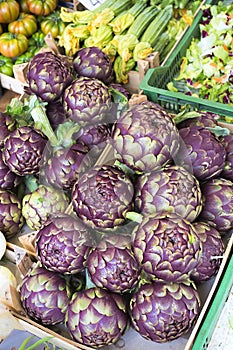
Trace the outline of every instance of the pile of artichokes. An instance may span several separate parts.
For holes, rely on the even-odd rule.
[[[35,249],[37,261],[19,285],[21,301],[27,315],[40,323],[50,326],[63,323],[74,341],[95,348],[103,347],[117,342],[131,327],[144,338],[159,343],[169,342],[187,333],[197,320],[201,307],[198,286],[216,276],[224,253],[223,237],[233,228],[233,165],[232,148],[233,136],[225,129],[218,126],[218,116],[205,112],[184,113],[175,117],[155,103],[148,101],[133,105],[128,104],[129,93],[110,78],[111,62],[105,59],[101,66],[98,61],[102,56],[92,55],[87,77],[79,64],[78,73],[73,62],[62,56],[50,53],[35,55],[28,68],[28,89],[24,102],[13,101],[0,116],[2,138],[0,164],[0,229],[8,239],[16,237],[26,227],[35,232]],[[215,135],[220,131],[226,132],[220,136]],[[106,149],[113,151],[105,155]]]

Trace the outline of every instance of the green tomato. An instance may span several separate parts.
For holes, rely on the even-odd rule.
[[[44,16],[41,21],[40,24],[41,29],[44,34],[47,35],[45,34],[51,33],[51,34],[53,38],[57,38],[62,35],[66,26],[66,24],[61,20],[59,11],[54,11],[54,12],[47,16]]]
[[[36,50],[41,49],[41,48],[46,46],[45,39],[44,41],[45,35],[43,32],[40,31],[38,31],[32,35],[28,40],[28,51],[32,51],[34,52]]]
[[[14,63],[15,64],[20,64],[29,62],[34,55],[34,52],[32,51],[28,51],[23,54],[17,57],[17,58]]]
[[[22,34],[13,34],[9,32],[6,32],[0,35],[0,53],[5,56],[8,57],[14,58],[22,54],[27,51],[28,45],[28,40],[26,36]]]
[[[0,56],[0,73],[13,77],[13,62],[12,58],[1,55]]]
[[[0,0],[0,23],[10,23],[15,20],[19,15],[20,10],[20,6],[18,2],[15,0]]]

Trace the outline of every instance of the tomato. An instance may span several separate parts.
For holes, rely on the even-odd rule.
[[[26,52],[19,56],[17,58],[14,62],[14,64],[19,64],[26,63],[30,61],[34,55],[34,52],[26,51],[28,52]]]
[[[13,21],[19,16],[20,8],[19,3],[15,0],[0,0],[0,23],[9,23]]]
[[[0,53],[5,56],[14,58],[22,54],[27,51],[28,45],[28,40],[26,36],[22,34],[13,34],[9,32],[6,32],[0,35]]]
[[[45,34],[43,32],[39,31],[35,33],[28,39],[28,51],[32,52],[36,53],[35,52],[39,51],[42,47],[46,47],[47,46],[45,42]]]
[[[37,21],[35,16],[34,15],[21,12],[18,18],[14,21],[9,24],[8,25],[8,31],[14,34],[22,34],[28,37],[30,36],[37,31]]]
[[[54,38],[58,38],[58,36],[62,35],[63,32],[66,26],[66,24],[61,20],[59,11],[56,11],[41,19],[40,26],[42,31],[45,35],[49,33],[51,33],[52,37]]]
[[[12,77],[13,75],[13,62],[12,58],[6,57],[2,55],[0,55],[0,73],[2,73],[4,74]]]
[[[27,0],[27,4],[30,12],[39,16],[46,16],[53,12],[56,9],[57,5],[57,0]]]

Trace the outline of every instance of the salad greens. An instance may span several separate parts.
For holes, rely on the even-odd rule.
[[[233,104],[233,3],[226,6],[222,1],[215,5],[206,5],[203,11],[203,16],[201,22],[199,23],[200,37],[193,37],[189,47],[186,51],[186,53],[181,62],[179,74],[175,77],[174,81],[169,83],[167,89],[173,91],[179,91],[193,96],[207,99],[212,101],[230,104]]]

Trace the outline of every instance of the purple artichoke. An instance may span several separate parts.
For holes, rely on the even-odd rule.
[[[87,261],[87,268],[92,282],[98,287],[103,288],[116,293],[128,292],[136,286],[139,280],[140,268],[135,258],[131,249],[131,242],[130,237],[124,236],[117,234],[111,235],[104,235],[102,239],[97,246],[93,247],[88,256]]]
[[[81,142],[85,144],[89,149],[88,157],[92,160],[93,166],[96,162],[96,161],[101,155],[105,147],[109,141],[111,137],[112,133],[112,128],[113,128],[112,124],[105,123],[105,124],[98,125],[92,126],[87,126],[83,128],[80,129],[76,136],[76,142]]]
[[[67,195],[62,191],[46,185],[40,184],[33,192],[25,194],[22,200],[22,213],[28,226],[33,230],[39,230],[46,223],[47,219],[55,217],[60,213],[64,213],[67,208],[69,204],[69,200]]]
[[[180,129],[179,131],[181,138],[183,142],[178,156],[177,163],[185,167],[196,176],[198,180],[205,180],[218,177],[222,171],[225,164],[226,154],[225,148],[218,138],[209,130],[203,126],[192,125],[192,126]],[[191,169],[189,168],[191,162]]]
[[[152,215],[160,213],[164,211],[177,214],[191,222],[199,215],[202,207],[202,196],[200,186],[198,180],[186,170],[179,166],[166,166],[164,169],[141,175],[136,183],[135,198],[135,205],[138,211],[144,215]]]
[[[103,143],[105,145],[106,143],[110,138],[112,134],[112,128],[113,128],[112,124],[110,124],[104,123],[106,124],[102,124],[93,126],[87,126],[85,127],[80,129],[76,136],[76,142],[82,142],[86,145],[87,145],[90,150],[96,146],[102,148]]]
[[[194,285],[186,283],[172,283],[170,284],[156,281],[154,282],[142,285],[133,295],[130,301],[130,309],[131,323],[134,329],[145,339],[160,343],[164,343],[178,338],[188,332],[194,324],[200,312],[200,299],[197,291]]]
[[[44,169],[44,174],[49,184],[57,188],[67,190],[71,189],[73,185],[76,181],[79,174],[84,171],[88,164],[88,158],[87,154],[89,150],[87,146],[82,143],[74,143],[71,147],[65,148],[59,148],[55,151],[53,155],[47,162]]]
[[[1,112],[0,113],[0,149],[4,147],[4,140],[16,127],[16,121],[9,115],[5,113]]]
[[[71,69],[70,65],[67,60],[62,56],[49,51],[50,52],[40,52],[35,55],[31,60],[28,67],[27,76],[30,92],[33,93],[39,97],[44,101],[51,102],[59,99],[66,87],[72,83],[73,77],[73,73]]]
[[[79,76],[94,78],[98,79],[102,81],[106,84],[110,83],[113,79],[113,66],[109,56],[105,53],[99,48],[94,46],[92,47],[84,47],[78,50],[75,54],[73,58],[73,65],[75,70]]]
[[[7,239],[8,239],[14,236],[19,232],[22,227],[24,223],[24,219],[22,213],[22,207],[20,199],[18,198],[16,194],[8,190],[2,189],[0,189],[0,232],[1,230]]]
[[[141,223],[134,228],[132,239],[132,248],[136,259],[148,276],[152,279],[156,278],[168,282],[177,282],[186,279],[197,265],[201,255],[201,242],[194,228],[191,223],[177,215],[169,213],[160,213],[151,217],[144,217]]]
[[[35,320],[40,322],[45,325],[53,325],[64,322],[65,318],[65,314],[71,295],[71,291],[64,277],[60,274],[48,270],[41,266],[36,265],[23,279],[20,285],[20,294],[22,305],[28,316],[33,318]]]
[[[96,166],[84,173],[74,185],[72,192],[72,204],[74,210],[84,223],[94,228],[114,228],[124,223],[126,214],[132,207],[134,191],[133,185],[131,181],[124,173],[124,172],[116,167],[109,165],[105,165],[101,166]]]
[[[80,220],[66,214],[62,214],[47,221],[41,229],[37,232],[35,241],[37,256],[43,266],[50,270],[66,274],[74,274],[83,270],[86,264],[86,260],[92,244],[90,232],[82,223]]]
[[[50,123],[50,124],[54,131],[60,124],[61,124],[66,121],[66,113],[65,113],[61,99],[57,99],[59,100],[56,100],[47,104],[45,108],[46,108],[46,114]]]
[[[233,183],[229,180],[222,178],[217,178],[206,181],[202,185],[203,207],[198,219],[206,221],[211,225],[212,225],[219,231],[221,235],[227,231],[233,228]]]
[[[41,166],[41,161],[45,147],[47,143],[47,138],[38,130],[30,126],[21,126],[23,127],[18,127],[15,131],[11,132],[5,140],[4,145],[2,152],[3,161],[4,161],[11,171],[20,176],[23,176],[33,174],[38,174]]]
[[[233,135],[231,134],[229,135],[227,135],[220,138],[222,139],[220,139],[225,148],[226,152],[226,157],[225,164],[223,170],[220,175],[222,177],[230,180],[233,181]]]
[[[63,96],[63,106],[67,116],[69,118],[81,126],[90,125],[100,124],[105,123],[112,104],[111,96],[107,86],[101,81],[97,79],[93,78],[83,77],[79,77],[72,82],[65,90]]]
[[[116,152],[116,157],[120,162],[124,163],[133,170],[140,173],[153,171],[159,169],[173,159],[179,147],[179,133],[170,115],[160,106],[148,102],[129,107],[128,110],[123,113],[117,122],[114,131],[112,144]]]
[[[80,343],[85,345],[97,348],[115,343],[124,333],[128,325],[129,319],[128,314],[126,311],[126,304],[123,298],[120,294],[111,293],[99,288],[93,288],[82,291],[73,294],[71,301],[67,309],[66,316],[66,326],[75,340]]]
[[[200,282],[208,280],[217,274],[222,261],[222,257],[224,253],[224,246],[222,238],[220,234],[216,229],[205,222],[198,221],[193,224],[200,239],[202,243],[202,254],[198,264],[194,270],[191,274],[191,278],[196,282]]]
[[[21,177],[12,172],[9,168],[4,162],[2,158],[2,152],[0,149],[0,188],[3,189],[8,189],[10,190],[16,187],[21,181]]]
[[[214,113],[206,111],[194,111],[196,112],[191,112],[189,113],[194,113],[198,115],[194,118],[190,118],[186,119],[179,123],[177,123],[178,130],[179,129],[180,129],[194,125],[205,127],[209,128],[207,127],[213,128],[218,125],[217,123],[220,118],[220,116]],[[189,114],[188,112],[187,115]],[[176,121],[176,116],[175,119]]]
[[[113,82],[113,84],[112,82],[109,86],[123,94],[128,100],[131,98],[131,94],[130,93],[127,89],[123,84]]]

